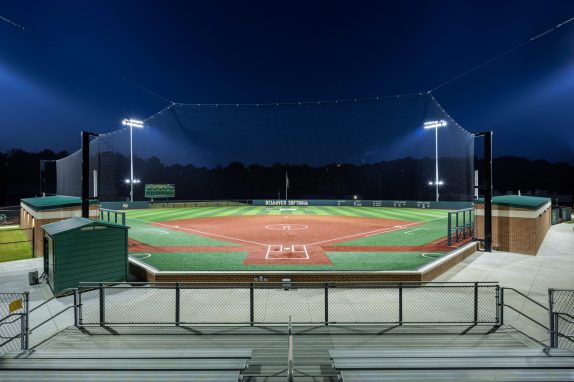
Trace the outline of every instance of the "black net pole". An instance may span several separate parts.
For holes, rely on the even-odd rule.
[[[93,133],[85,131],[81,131],[82,143],[82,194],[82,218],[89,218],[89,185],[90,151],[89,147],[90,143],[90,136],[98,136],[98,134]]]

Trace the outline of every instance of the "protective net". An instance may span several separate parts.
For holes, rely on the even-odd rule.
[[[423,129],[424,123],[430,121],[445,121],[446,125],[437,128],[440,200],[472,200],[474,151],[473,136],[453,120],[429,93],[412,95],[355,100],[321,102],[238,105],[215,105],[175,104],[146,119],[144,128],[133,130],[134,178],[141,181],[135,188],[135,200],[144,200],[144,184],[175,184],[177,199],[266,199],[284,197],[286,178],[289,178],[289,198],[341,198],[435,200],[435,187],[429,183],[435,182],[435,129]],[[90,195],[98,195],[101,200],[125,200],[129,195],[130,155],[130,130],[126,128],[97,137],[91,142],[90,175]],[[57,162],[58,194],[81,195],[81,150]]]

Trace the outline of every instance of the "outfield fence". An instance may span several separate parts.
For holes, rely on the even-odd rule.
[[[0,227],[3,225],[20,225],[20,206],[7,206],[5,207],[0,207]]]
[[[0,293],[0,355],[6,352],[23,350],[28,349],[28,320],[29,298],[28,292],[22,293]]]
[[[501,314],[500,287],[494,283],[361,283],[285,283],[207,283],[97,284],[83,283],[78,291],[79,307],[77,313],[77,321],[80,326],[99,325],[185,325],[197,324],[228,325],[286,325],[291,317],[292,325],[421,324],[501,324]]]

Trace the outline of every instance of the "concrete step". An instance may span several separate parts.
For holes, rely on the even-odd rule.
[[[76,370],[71,371],[49,370],[28,370],[24,371],[0,370],[0,378],[2,382],[76,382],[80,381],[85,382],[155,382],[159,381],[166,382],[238,382],[240,375],[239,371],[139,371],[135,370],[125,371],[120,371],[100,370],[96,371]]]
[[[494,381],[501,382],[569,382],[574,381],[574,370],[549,370],[545,369],[541,370],[533,369],[522,370],[512,369],[497,369],[495,370],[466,370],[462,371],[444,370],[404,370],[400,371],[394,370],[372,371],[341,371],[342,382],[419,382],[423,381],[428,382],[490,382]]]

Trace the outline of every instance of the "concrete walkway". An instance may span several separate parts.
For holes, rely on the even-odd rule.
[[[574,225],[562,223],[551,227],[537,255],[531,256],[505,252],[477,253],[471,256],[447,272],[438,277],[435,281],[497,281],[504,287],[514,288],[548,307],[548,289],[574,289]],[[545,325],[549,324],[549,317],[546,311],[509,290],[505,294],[505,303],[509,304]],[[508,309],[505,309],[505,324],[510,324],[541,341],[546,341],[549,337],[547,332],[542,328]]]

